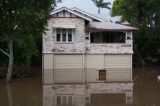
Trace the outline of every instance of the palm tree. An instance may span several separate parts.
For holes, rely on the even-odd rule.
[[[108,6],[112,3],[108,2],[104,2],[104,0],[92,0],[94,3],[98,8],[98,14],[100,14],[100,10],[101,8],[105,8],[110,10],[112,9]]]

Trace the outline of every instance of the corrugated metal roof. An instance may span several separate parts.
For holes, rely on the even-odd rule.
[[[102,30],[106,30],[110,31],[115,30],[123,31],[130,30],[138,30],[138,29],[134,27],[128,26],[123,25],[110,22],[90,22],[88,26],[88,29],[93,29]]]
[[[109,20],[105,20],[107,19],[103,17],[103,18],[93,14],[91,14],[85,11],[79,9],[75,7],[73,7],[72,10],[76,12],[76,11],[89,17],[99,21],[107,21]]]

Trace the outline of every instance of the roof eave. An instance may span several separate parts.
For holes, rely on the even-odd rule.
[[[61,8],[60,8],[56,10],[55,10],[49,14],[51,15],[51,16],[61,11],[65,10],[69,12],[82,18],[86,20],[91,22],[92,20],[77,13],[68,8],[64,7],[63,7]]]
[[[92,17],[92,18],[97,20],[101,22],[105,21],[107,21],[94,15],[86,12],[75,7],[73,7],[72,10],[75,10],[83,13],[84,14],[90,16],[88,17]]]
[[[96,32],[109,31],[138,31],[138,29],[137,28],[133,29],[103,29],[91,28],[86,28],[86,31]]]

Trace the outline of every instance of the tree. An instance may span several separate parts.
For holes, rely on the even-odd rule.
[[[112,11],[112,16],[121,15],[122,17],[121,21],[127,20],[131,25],[139,28],[139,30],[134,36],[134,46],[135,48],[146,61],[148,57],[149,58],[154,58],[159,59],[160,55],[160,16],[160,2],[157,0],[115,0],[113,4]]]
[[[7,83],[8,82],[11,80],[13,67],[14,59],[14,48],[15,44],[18,44],[20,46],[22,46],[32,44],[32,45],[26,47],[33,53],[35,52],[34,47],[35,49],[35,45],[34,38],[37,36],[41,36],[44,31],[44,27],[46,24],[49,17],[49,14],[52,9],[55,5],[55,1],[53,0],[22,0],[1,0],[0,3],[0,17],[1,15],[0,22],[0,40],[3,45],[2,47],[0,44],[0,52],[1,52],[8,57],[9,61],[8,62],[8,69],[6,79]]]
[[[153,26],[151,27],[155,26],[152,24],[158,24],[157,22],[155,23],[153,22],[156,21],[156,16],[158,20],[160,15],[159,12],[160,14],[159,8],[160,10],[159,1],[157,0],[133,0],[135,1],[127,0],[115,0],[112,7],[112,16],[121,15],[122,17],[122,21],[126,20],[130,22],[131,24],[139,27],[140,26]]]
[[[101,8],[105,8],[111,10],[109,6],[110,4],[111,6],[110,2],[104,2],[104,0],[92,0],[94,3],[98,8],[98,14],[100,14],[100,10]]]

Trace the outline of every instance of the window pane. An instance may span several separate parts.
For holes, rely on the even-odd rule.
[[[68,29],[68,42],[72,42],[72,29]]]
[[[115,35],[114,32],[112,32],[111,31],[110,36],[109,40],[110,38],[110,43],[114,43],[115,39]]]
[[[125,41],[125,33],[121,33],[120,36],[120,43],[124,43]]]
[[[72,42],[72,34],[68,34],[68,42]]]
[[[62,41],[65,42],[66,42],[66,29],[62,29]]]
[[[115,33],[115,43],[124,43],[125,41],[125,33],[120,32],[116,32],[118,33]]]
[[[90,40],[91,38],[90,42],[93,43],[94,43],[95,35],[95,33],[90,33]]]
[[[69,106],[73,106],[73,100],[72,96],[68,96],[68,104]]]
[[[62,98],[63,101],[62,102],[63,106],[66,106],[67,104],[67,96],[63,96],[63,100]]]
[[[60,35],[61,31],[60,29],[56,29],[56,41],[59,42],[60,42],[61,38],[61,33]]]
[[[68,29],[68,34],[72,34],[72,29]]]
[[[62,29],[56,29],[56,33],[59,34],[60,34],[61,30]]]
[[[105,33],[106,39],[105,38],[105,43],[109,43],[110,41],[110,37],[109,33]]]
[[[57,34],[57,37],[56,39],[59,43],[61,38],[60,34]]]
[[[66,42],[66,34],[63,34],[62,39],[63,42]]]
[[[61,104],[61,97],[59,96],[57,96],[57,104]]]

